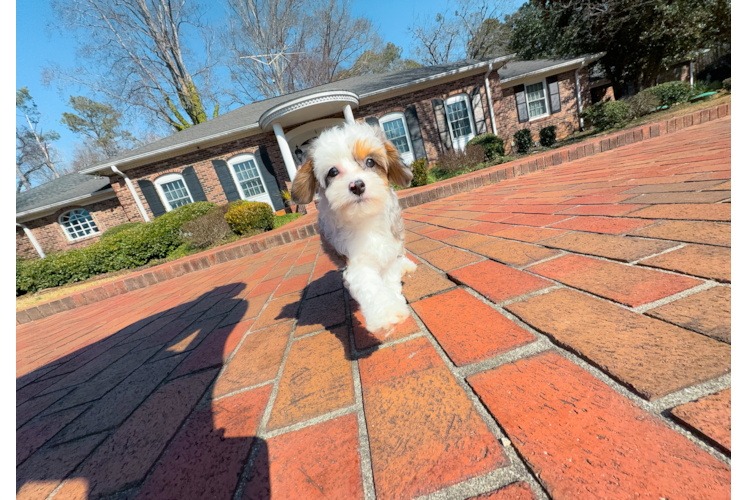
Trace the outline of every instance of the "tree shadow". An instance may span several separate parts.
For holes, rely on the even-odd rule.
[[[215,288],[190,301],[132,323],[113,334],[17,379],[17,498],[46,498],[59,487],[54,496],[69,498],[143,498],[174,499],[233,498],[247,464],[252,458],[253,498],[270,498],[269,470],[258,470],[268,466],[267,443],[255,436],[270,396],[272,384],[219,397],[213,384],[222,365],[250,327],[245,317],[248,307],[244,283],[233,283]]]

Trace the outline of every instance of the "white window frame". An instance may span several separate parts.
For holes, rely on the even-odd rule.
[[[476,129],[473,116],[471,100],[467,94],[462,93],[451,96],[444,101],[445,110],[444,111],[450,134],[454,148],[463,151],[469,141],[476,136]],[[456,102],[462,99],[465,103],[472,133],[455,139],[451,122],[448,115],[447,106]]]
[[[64,233],[69,241],[76,241],[91,237],[92,236],[100,234],[100,231],[97,223],[94,219],[90,211],[82,207],[77,207],[66,211],[58,217],[58,222],[63,230]],[[65,216],[77,210],[82,210],[86,212],[91,219],[97,231],[81,236],[73,236],[65,225],[62,220]]]
[[[255,155],[246,153],[231,157],[227,162],[228,167],[236,188],[241,199],[249,201],[261,201],[268,204],[275,210],[272,205],[269,193],[268,188],[260,171],[259,165]],[[245,162],[250,160],[253,161],[255,166],[257,169],[264,192],[258,195],[247,197],[236,174],[234,167],[236,164]]]
[[[400,153],[401,158],[406,165],[409,165],[415,160],[413,147],[407,122],[405,115],[401,112],[392,112],[385,115],[379,119],[380,126],[384,132],[384,124],[394,121],[398,119],[402,120],[406,138],[409,149],[409,153]]]
[[[170,173],[161,176],[156,179],[154,183],[165,208],[168,213],[173,210],[162,188],[162,185],[171,182],[178,180],[181,180],[190,199],[190,203],[194,203],[194,199],[182,174],[176,173]]]
[[[525,103],[527,110],[528,115],[527,115],[530,122],[550,116],[550,108],[549,95],[547,85],[545,78],[541,79],[541,80],[530,83],[524,84],[525,92]],[[529,106],[530,102],[528,96],[527,87],[531,85],[535,85],[542,82],[543,89],[544,99],[546,107],[546,113],[535,117],[530,117],[530,110]]]

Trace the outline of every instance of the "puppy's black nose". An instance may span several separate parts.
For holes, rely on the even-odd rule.
[[[365,185],[363,181],[361,180],[355,180],[357,181],[349,183],[349,188],[352,193],[356,195],[360,196],[364,193],[365,189]]]

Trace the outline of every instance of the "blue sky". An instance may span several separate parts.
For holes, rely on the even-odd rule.
[[[49,0],[24,0],[16,3],[16,88],[27,86],[43,115],[42,128],[56,130],[61,137],[56,146],[68,159],[72,153],[73,143],[80,140],[60,123],[62,113],[69,110],[66,104],[71,93],[75,95],[83,93],[70,88],[60,93],[55,85],[44,87],[41,82],[42,68],[52,60],[64,67],[74,66],[76,43],[70,36],[47,27],[52,18],[52,12]],[[418,15],[431,16],[444,9],[447,4],[447,0],[416,0],[408,2],[401,0],[353,0],[353,10],[356,15],[366,15],[378,26],[380,34],[385,42],[390,41],[404,48],[404,56],[408,55],[410,43],[407,28]],[[223,15],[222,2],[210,1],[209,17],[219,20]],[[523,2],[515,0],[510,2],[515,9]]]

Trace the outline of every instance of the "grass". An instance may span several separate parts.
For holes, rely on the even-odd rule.
[[[133,269],[127,269],[112,273],[97,276],[82,282],[73,283],[50,289],[42,290],[36,293],[22,295],[16,299],[16,311],[29,308],[67,296],[100,286],[142,269],[148,268],[172,261],[250,237],[263,233],[259,230],[240,235],[233,234],[217,244],[207,248],[194,248],[188,243],[184,243],[172,251],[166,258],[153,260],[141,268]],[[304,214],[293,213],[274,217],[274,230],[297,219]]]

